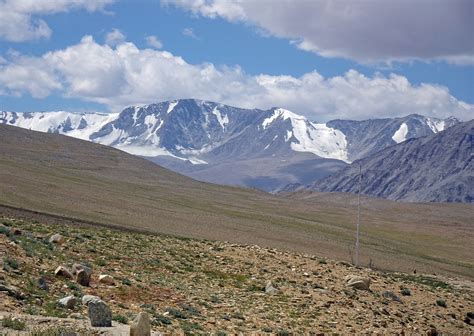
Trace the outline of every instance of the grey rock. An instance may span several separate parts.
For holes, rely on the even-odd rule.
[[[97,302],[102,301],[98,296],[90,295],[84,295],[81,300],[84,305],[86,305],[90,302]]]
[[[38,287],[43,290],[48,291],[49,289],[49,287],[45,279],[43,278],[39,278],[37,282],[38,283]]]
[[[130,327],[130,336],[150,336],[151,334],[151,327],[150,320],[148,314],[144,312],[140,312],[133,321]]]
[[[382,293],[382,297],[389,299],[393,301],[400,302],[401,304],[402,300],[399,297],[392,292],[390,291],[385,291]]]
[[[88,316],[92,327],[112,327],[112,314],[110,309],[104,301],[95,299],[92,299],[87,301],[87,308]],[[84,297],[83,300],[84,302]]]
[[[72,272],[73,274],[77,274],[80,270],[84,270],[89,276],[92,274],[92,269],[89,267],[78,263],[74,263],[72,267]]]
[[[270,281],[269,280],[266,284],[265,289],[265,293],[271,295],[277,294],[280,291],[275,287],[274,287],[273,283]]]
[[[363,290],[370,290],[370,285],[371,281],[370,278],[363,277],[359,276],[350,275],[346,277],[346,286],[356,289]]]
[[[72,268],[72,272],[76,275],[76,282],[84,286],[89,286],[91,278],[92,273],[92,269],[89,267],[81,264],[75,263]]]
[[[49,238],[49,242],[58,245],[62,245],[65,241],[64,237],[60,234],[54,234]]]
[[[60,305],[61,305],[69,309],[73,309],[77,301],[75,297],[73,296],[68,296],[63,298],[58,301]]]

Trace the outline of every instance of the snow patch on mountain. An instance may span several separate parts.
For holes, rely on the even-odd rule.
[[[400,128],[396,131],[392,137],[392,138],[397,144],[405,141],[407,137],[408,131],[408,127],[406,123],[402,123],[400,126]]]
[[[21,113],[4,111],[2,114],[6,124],[11,124],[18,127],[37,131],[63,134],[85,140],[89,140],[90,135],[102,128],[102,126],[117,118],[118,113],[107,114],[91,113],[75,113],[63,111],[43,112],[28,113],[28,112]]]
[[[171,101],[168,103],[167,114],[171,113],[179,102],[180,101],[175,100],[173,101]]]
[[[433,132],[433,133],[437,133],[444,130],[446,126],[446,124],[445,120],[436,119],[432,118],[426,118],[426,122],[427,124]]]
[[[347,147],[347,142],[344,134],[338,130],[326,126],[326,124],[314,124],[303,118],[291,119],[295,137],[299,143],[292,143],[291,148],[296,151],[303,152],[309,152],[321,157],[326,158],[336,159],[348,162]]]
[[[221,112],[219,111],[217,105],[212,111],[212,112],[216,117],[222,129],[225,129],[226,125],[229,123],[229,119],[227,115],[222,116]]]

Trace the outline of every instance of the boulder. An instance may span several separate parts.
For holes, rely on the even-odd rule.
[[[270,295],[277,294],[279,290],[275,287],[273,285],[271,281],[268,281],[265,288],[265,293]]]
[[[110,309],[107,304],[103,301],[96,297],[94,298],[90,298],[87,302],[87,310],[89,319],[92,327],[112,327],[112,314]],[[83,301],[84,303],[84,296]]]
[[[69,309],[73,309],[77,301],[75,297],[71,295],[63,298],[58,301],[60,305],[61,305]]]
[[[115,281],[113,277],[109,275],[108,275],[103,274],[99,275],[99,283],[101,283],[113,286],[114,284],[115,286]]]
[[[346,286],[356,289],[365,290],[369,290],[370,285],[371,281],[370,278],[350,275],[346,277]]]
[[[89,267],[78,263],[74,263],[72,267],[72,272],[73,274],[77,274],[79,271],[84,270],[88,275],[92,275],[92,268]]]
[[[65,241],[64,237],[60,234],[55,234],[49,238],[49,242],[58,245],[62,245]]]
[[[76,275],[76,282],[83,286],[89,286],[90,282],[90,274],[89,274],[84,270],[80,270]]]
[[[86,305],[90,302],[97,301],[101,301],[101,300],[98,296],[90,295],[84,295],[81,300],[84,305]]]
[[[150,320],[148,314],[144,312],[140,312],[133,321],[130,327],[130,336],[150,336],[151,334],[151,329]]]
[[[72,272],[76,275],[76,282],[82,285],[83,286],[89,286],[92,273],[92,269],[89,267],[81,264],[75,263],[72,268]]]
[[[55,271],[54,273],[56,276],[60,276],[72,279],[73,277],[71,271],[64,266],[58,266]]]

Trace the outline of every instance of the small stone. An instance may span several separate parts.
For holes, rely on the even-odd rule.
[[[150,336],[151,334],[151,329],[150,320],[148,314],[144,312],[140,312],[133,321],[130,327],[130,336]]]
[[[48,291],[49,287],[45,279],[43,278],[39,278],[38,281],[38,287],[43,290]]]
[[[390,299],[397,302],[402,302],[400,298],[392,292],[390,291],[384,291],[382,294],[383,297],[387,299]]]
[[[78,283],[83,286],[89,286],[90,282],[90,274],[88,274],[85,270],[81,270],[77,273],[76,278],[77,283]]]
[[[115,285],[115,281],[113,277],[109,275],[102,274],[100,275],[99,276],[99,282],[102,283],[109,285]]]
[[[354,276],[350,275],[346,277],[346,286],[362,290],[369,290],[371,280],[368,278],[358,276]]]
[[[92,327],[112,327],[112,314],[110,309],[105,302],[99,299],[92,299],[88,301],[87,306],[88,317],[89,317]],[[84,303],[84,296],[83,301]]]
[[[72,279],[73,277],[70,271],[66,267],[62,266],[58,266],[55,271],[54,273],[56,276],[60,276]]]
[[[69,309],[74,309],[74,307],[77,301],[75,297],[73,296],[68,296],[63,298],[58,301],[60,305],[61,305]]]
[[[64,237],[60,234],[54,234],[54,235],[50,237],[49,242],[58,245],[62,245],[65,241]]]
[[[268,281],[265,288],[265,293],[270,295],[277,294],[279,290],[275,287],[273,285],[271,281]]]

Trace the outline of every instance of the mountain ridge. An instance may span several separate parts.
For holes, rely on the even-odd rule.
[[[307,188],[328,192],[357,192],[359,175],[357,167],[362,166],[362,193],[378,197],[382,197],[394,200],[434,202],[463,202],[470,203],[474,202],[474,166],[472,153],[474,132],[474,120],[459,123],[441,132],[423,137],[410,139],[402,143],[383,149],[378,152],[356,161],[346,168],[323,180],[315,182]]]
[[[25,128],[46,132],[59,133],[111,146],[148,159],[156,163],[199,180],[221,184],[227,184],[257,188],[272,192],[290,184],[308,184],[337,172],[355,159],[409,138],[422,136],[456,124],[457,120],[441,119],[412,115],[403,118],[356,121],[333,120],[326,123],[312,122],[303,116],[281,108],[272,108],[268,110],[238,108],[214,102],[194,99],[181,99],[152,104],[127,107],[121,113],[103,114],[77,114],[65,112],[47,112],[29,113],[3,112],[0,122]],[[404,124],[407,132],[399,132]]]

